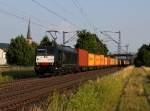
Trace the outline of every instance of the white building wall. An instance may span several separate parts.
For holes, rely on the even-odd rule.
[[[0,65],[4,65],[7,64],[6,56],[6,52],[4,52],[1,48],[0,50]]]

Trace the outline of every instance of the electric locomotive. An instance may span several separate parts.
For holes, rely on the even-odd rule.
[[[35,71],[37,74],[38,75],[44,75],[46,73],[52,74],[55,73],[55,74],[60,73],[64,73],[72,71],[76,71],[77,67],[78,67],[76,62],[77,60],[77,51],[74,49],[68,46],[56,45],[52,46],[48,46],[44,47],[45,46],[39,47],[37,48],[35,62],[36,60],[35,65]]]

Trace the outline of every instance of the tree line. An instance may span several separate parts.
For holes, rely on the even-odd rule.
[[[34,42],[31,43],[33,44],[29,44],[23,35],[21,35],[16,37],[12,39],[11,39],[9,47],[6,54],[7,59],[7,63],[11,65],[31,66],[33,66],[35,62],[35,56],[37,47],[42,46],[51,46],[53,42],[53,41],[50,40],[48,36],[44,36],[40,43],[41,44],[38,44]],[[79,48],[84,49],[92,53],[101,54],[107,55],[106,54],[108,53],[108,49],[106,45],[104,44],[102,40],[99,39],[97,35],[92,33],[85,30],[81,30],[83,31],[77,31],[77,41],[75,45],[75,48]]]
[[[139,49],[135,59],[134,62],[135,66],[139,67],[142,66],[146,66],[150,67],[150,43],[149,45],[143,44],[145,45],[142,45],[140,49]]]

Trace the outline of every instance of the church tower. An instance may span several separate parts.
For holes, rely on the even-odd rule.
[[[31,31],[30,26],[30,19],[29,21],[27,34],[27,41],[29,44],[33,44],[32,43]]]

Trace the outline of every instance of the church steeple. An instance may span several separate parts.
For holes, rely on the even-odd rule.
[[[27,40],[30,45],[32,42],[31,32],[30,25],[30,18],[29,20],[28,29],[27,36]]]

